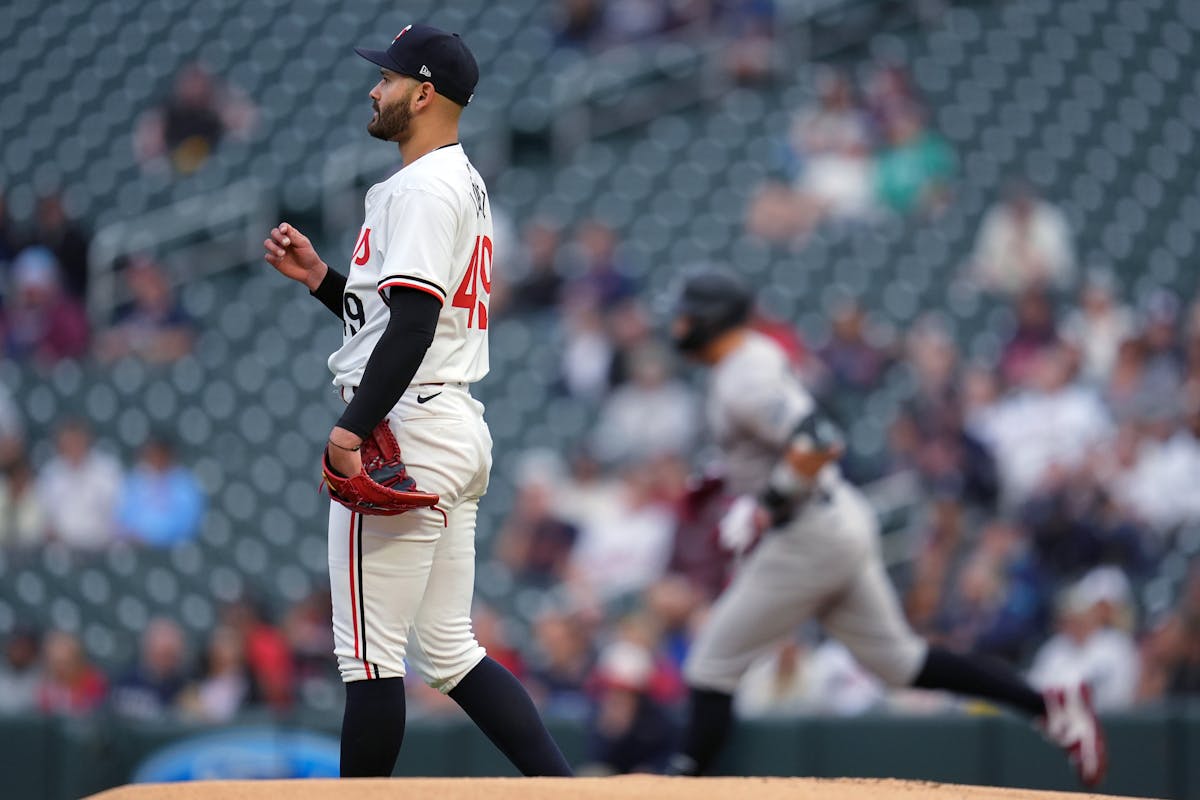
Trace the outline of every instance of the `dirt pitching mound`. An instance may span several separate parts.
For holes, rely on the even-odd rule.
[[[927,798],[934,800],[1100,800],[1096,795],[880,779],[737,778],[669,778],[654,776],[626,776],[606,778],[551,779],[488,778],[484,779],[387,779],[255,781],[204,781],[187,783],[129,785],[93,795],[88,800],[323,800],[394,800],[398,798],[420,798],[424,800],[643,800],[917,800]]]

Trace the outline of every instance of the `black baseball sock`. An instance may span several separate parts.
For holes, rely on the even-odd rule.
[[[732,694],[717,691],[692,688],[690,692],[689,715],[684,738],[684,750],[672,759],[669,772],[676,775],[695,776],[706,774],[719,754],[727,739],[733,723]]]
[[[958,654],[938,647],[930,647],[924,664],[913,684],[915,688],[945,690],[960,694],[974,696],[995,701],[1032,716],[1043,716],[1046,712],[1045,704],[1041,695],[1020,678],[1014,671],[1001,663],[976,656]]]
[[[391,777],[404,736],[406,708],[403,677],[356,681],[346,684],[346,698],[341,737],[341,777]]]
[[[485,658],[470,671],[448,695],[461,707],[496,747],[526,776],[573,776],[572,771],[558,747],[546,729],[532,701],[522,685],[507,669],[489,657]]]

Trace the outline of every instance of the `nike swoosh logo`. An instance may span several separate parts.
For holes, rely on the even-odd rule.
[[[439,396],[443,392],[439,392],[428,396],[422,396],[418,395],[417,400],[418,404],[423,404]]]

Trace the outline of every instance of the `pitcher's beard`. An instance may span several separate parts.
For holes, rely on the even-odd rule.
[[[376,118],[369,123],[367,130],[370,135],[380,140],[400,142],[408,138],[412,117],[407,101],[397,103],[386,109],[379,108]]]

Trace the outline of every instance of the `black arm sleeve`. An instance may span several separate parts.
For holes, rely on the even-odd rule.
[[[365,439],[394,406],[411,382],[433,339],[441,307],[439,300],[427,292],[393,286],[390,290],[390,316],[388,324],[367,361],[363,376],[351,401],[337,424]]]
[[[319,300],[334,314],[341,320],[343,316],[343,299],[347,278],[332,268],[328,268],[326,275],[315,291],[309,293]]]

